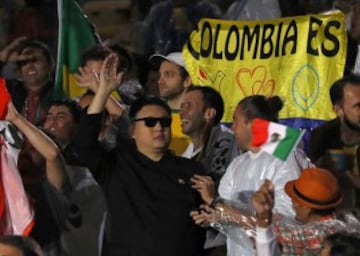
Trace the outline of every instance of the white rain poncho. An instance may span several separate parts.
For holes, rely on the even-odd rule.
[[[262,256],[293,255],[315,256],[319,254],[323,246],[324,240],[330,235],[339,232],[345,232],[349,234],[360,234],[360,229],[359,214],[352,212],[347,212],[324,216],[319,220],[304,224],[286,216],[279,214],[273,215],[272,225],[265,229],[260,229],[255,227],[256,219],[245,210],[237,208],[233,202],[218,199],[216,209],[212,210],[210,216],[211,226],[225,234],[231,239],[232,243],[242,246],[243,251],[239,252],[239,255],[246,255],[255,254],[253,243],[250,239],[258,235],[264,238],[266,236],[266,240],[260,240],[256,239],[257,250],[256,255]],[[226,223],[236,223],[242,228],[234,228],[234,225],[226,225]],[[256,233],[261,231],[261,234]]]
[[[280,160],[269,154],[264,152],[253,153],[249,152],[243,154],[234,159],[229,166],[220,182],[219,189],[219,194],[221,198],[231,202],[232,205],[239,209],[243,209],[251,215],[254,212],[251,203],[251,199],[253,194],[263,183],[265,179],[271,180],[275,187],[275,202],[274,211],[290,217],[294,217],[291,201],[284,191],[284,187],[287,182],[291,180],[297,179],[301,171],[306,168],[313,167],[313,165],[301,149],[296,149],[288,158],[285,162]],[[227,235],[227,244],[228,256],[246,255],[255,255],[254,244],[249,238],[242,228],[236,225],[224,225],[220,228],[218,224],[216,228]]]

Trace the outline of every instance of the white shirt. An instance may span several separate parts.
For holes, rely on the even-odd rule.
[[[215,181],[219,180],[225,172],[227,167],[234,158],[239,155],[239,151],[236,140],[232,132],[226,127],[220,124],[212,127],[208,140],[199,148],[195,150],[192,142],[185,151],[182,156],[186,158],[193,158],[197,155],[196,160],[202,164],[206,170],[208,175],[211,175]]]
[[[296,149],[288,158],[285,162],[280,160],[269,154],[261,151],[257,153],[247,152],[235,158],[231,163],[220,181],[219,188],[219,196],[232,202],[238,207],[253,212],[251,201],[252,196],[255,191],[260,188],[265,179],[271,180],[275,187],[275,200],[274,211],[289,216],[294,216],[291,201],[284,190],[284,185],[291,180],[297,179],[301,171],[306,168],[312,167],[313,165],[302,150]],[[255,251],[253,245],[249,239],[242,239],[239,241],[238,237],[245,237],[243,230],[237,226],[232,226],[227,229],[227,242],[228,256],[236,256],[240,255],[244,256],[251,255],[255,255]]]
[[[182,157],[189,159],[193,158],[195,156],[199,153],[200,153],[203,148],[203,146],[202,146],[195,150],[194,148],[194,144],[192,143],[190,143],[183,154],[182,153]]]
[[[270,226],[266,228],[256,227],[256,254],[259,256],[273,256],[280,255],[279,249],[275,234],[273,230],[273,226],[271,224]]]

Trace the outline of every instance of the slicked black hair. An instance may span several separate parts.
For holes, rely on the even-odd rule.
[[[136,100],[133,103],[130,108],[129,112],[129,116],[130,120],[134,120],[137,114],[142,108],[146,106],[153,105],[158,106],[164,109],[169,116],[171,116],[171,110],[169,106],[165,101],[158,97],[141,97]]]

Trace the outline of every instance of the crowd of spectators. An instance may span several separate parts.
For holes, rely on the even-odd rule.
[[[16,160],[15,172],[19,172],[33,218],[25,230],[10,228],[13,221],[0,210],[0,254],[10,252],[16,255],[155,255],[223,256],[248,255],[355,255],[359,254],[360,160],[360,60],[359,48],[360,36],[360,1],[330,0],[155,0],[151,1],[121,0],[123,9],[112,10],[125,21],[114,34],[102,34],[102,43],[78,53],[83,57],[74,81],[76,85],[87,90],[80,98],[53,100],[55,61],[57,42],[57,4],[51,0],[21,0],[0,2],[0,66],[1,78],[0,97],[9,92],[11,99],[0,98],[0,109],[6,109],[0,121],[17,138],[15,142],[6,138],[0,133],[0,157],[2,164],[8,154]],[[213,87],[193,85],[181,52],[182,47],[202,17],[232,20],[259,20],[326,12],[340,8],[348,19],[349,45],[344,77],[332,84],[329,94],[336,117],[311,132],[309,153],[300,146],[293,150],[287,159],[281,160],[252,145],[254,121],[259,118],[275,123],[285,102],[277,96],[250,95],[244,98],[237,104],[230,129],[221,124],[225,100]],[[112,0],[77,0],[85,12],[91,3],[111,5]],[[0,186],[0,199],[8,188]],[[22,139],[14,130],[23,134],[24,140],[20,147]],[[0,172],[9,171],[1,164]]]

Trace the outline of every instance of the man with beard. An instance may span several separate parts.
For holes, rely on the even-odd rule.
[[[191,79],[186,69],[183,57],[181,52],[173,52],[165,56],[161,54],[155,54],[150,57],[149,61],[154,67],[159,68],[159,77],[158,84],[160,97],[166,100],[167,104],[170,106],[172,113],[172,123],[171,127],[172,131],[172,138],[170,148],[177,155],[181,155],[185,150],[189,142],[189,140],[187,136],[182,133],[179,112],[181,103],[187,89],[192,86]]]
[[[201,162],[207,171],[207,174],[211,176],[215,181],[219,181],[226,169],[229,163],[240,153],[234,136],[231,130],[220,124],[221,119],[224,111],[224,104],[221,95],[213,88],[206,86],[193,86],[187,90],[182,102],[180,112],[182,132],[190,137],[191,142],[182,156],[186,158],[193,159]]]
[[[181,104],[180,110],[181,126],[183,133],[190,137],[191,142],[182,156],[186,158],[195,160],[201,163],[205,168],[207,176],[196,175],[191,179],[194,187],[201,193],[206,187],[211,185],[214,180],[217,185],[227,167],[234,158],[239,155],[239,150],[234,136],[231,130],[220,124],[224,111],[224,103],[222,98],[218,91],[208,86],[192,86],[187,91]],[[219,246],[226,241],[217,233],[210,229],[207,232],[207,240],[205,244],[205,248],[210,248]],[[217,255],[226,247],[219,247],[210,255]]]
[[[330,90],[330,95],[334,110],[337,116],[337,118],[323,124],[312,132],[310,140],[310,158],[317,166],[327,168],[333,170],[339,181],[345,199],[343,203],[342,207],[353,207],[360,204],[358,199],[356,201],[354,187],[359,179],[359,158],[360,152],[358,148],[360,141],[360,76],[354,75],[348,75],[334,83]]]

